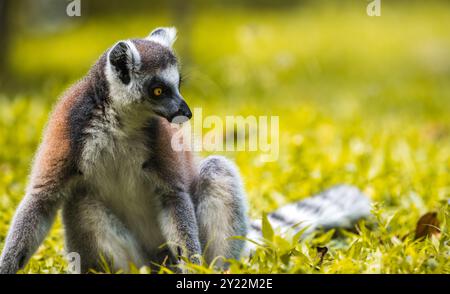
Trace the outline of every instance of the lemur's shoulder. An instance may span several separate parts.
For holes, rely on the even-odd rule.
[[[73,141],[73,131],[74,125],[70,122],[73,118],[73,113],[76,112],[76,108],[80,106],[85,98],[89,84],[89,80],[84,78],[73,85],[60,97],[51,114],[44,131],[43,137],[34,161],[31,179],[34,188],[38,188],[49,185],[53,181],[53,187],[57,185],[63,180],[75,172],[74,168],[74,155],[76,146]]]

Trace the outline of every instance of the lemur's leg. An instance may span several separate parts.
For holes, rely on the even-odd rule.
[[[81,269],[81,273],[87,273],[90,269],[98,271],[105,271],[104,264],[101,259],[102,256],[110,269],[115,271],[120,270],[128,271],[131,262],[138,267],[142,266],[145,261],[144,254],[138,243],[130,232],[116,216],[99,201],[82,193],[78,193],[69,199],[63,208],[63,219],[66,235],[66,249],[68,253],[75,252],[80,255]]]
[[[234,236],[246,236],[248,226],[245,195],[238,170],[232,162],[221,156],[210,156],[203,160],[200,165],[199,178],[196,188],[194,199],[199,228],[200,238],[205,258],[208,263],[214,260],[218,255],[227,258],[239,259],[245,241],[231,238]],[[221,261],[218,260],[219,267]]]

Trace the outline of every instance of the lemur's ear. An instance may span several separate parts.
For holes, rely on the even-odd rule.
[[[160,27],[152,31],[146,39],[152,41],[156,42],[164,46],[168,47],[172,47],[172,46],[175,41],[177,37],[177,32],[176,28],[172,27]]]
[[[111,49],[108,55],[108,61],[110,62],[112,69],[117,75],[120,80],[125,84],[129,83],[131,79],[131,72],[138,62],[139,58],[139,54],[132,44],[126,41],[120,41]]]

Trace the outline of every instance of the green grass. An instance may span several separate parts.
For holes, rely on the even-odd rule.
[[[358,4],[335,4],[313,5],[286,10],[262,11],[214,9],[196,11],[189,31],[183,27],[179,28],[179,46],[182,56],[190,52],[183,69],[187,79],[183,92],[190,106],[203,108],[203,114],[234,115],[278,115],[280,119],[280,159],[270,163],[261,162],[259,152],[227,153],[240,167],[248,194],[250,215],[255,218],[288,202],[298,200],[338,183],[354,184],[361,188],[375,203],[373,219],[361,224],[357,233],[344,232],[339,239],[331,239],[331,233],[318,233],[298,242],[275,233],[256,253],[253,258],[232,263],[231,273],[450,273],[449,214],[447,202],[450,197],[450,34],[450,6],[442,2],[399,4],[383,3],[382,17],[370,18],[365,13],[365,1]],[[165,13],[155,18],[142,13],[123,22],[120,16],[86,20],[80,25],[60,33],[48,35],[19,35],[15,37],[10,64],[23,87],[0,95],[0,242],[3,242],[14,211],[24,193],[31,161],[49,112],[57,97],[70,83],[81,77],[102,51],[119,39],[145,35],[155,26],[171,24]],[[59,219],[23,273],[57,273],[67,270],[63,256],[63,230]],[[413,232],[420,216],[429,211],[438,211],[442,232],[441,237],[415,241]],[[316,246],[326,246],[329,250],[321,263]],[[196,267],[193,271],[212,272],[208,267]]]

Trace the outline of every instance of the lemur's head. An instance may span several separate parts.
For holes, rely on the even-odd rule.
[[[175,117],[180,116],[191,118],[192,114],[189,108],[180,93],[180,77],[177,59],[173,51],[172,46],[176,38],[176,28],[158,28],[151,32],[149,36],[144,39],[136,39],[121,41],[116,44],[107,52],[106,75],[109,85],[110,97],[116,105],[127,107],[140,107],[143,109],[148,109],[155,114],[163,117],[170,121]]]

